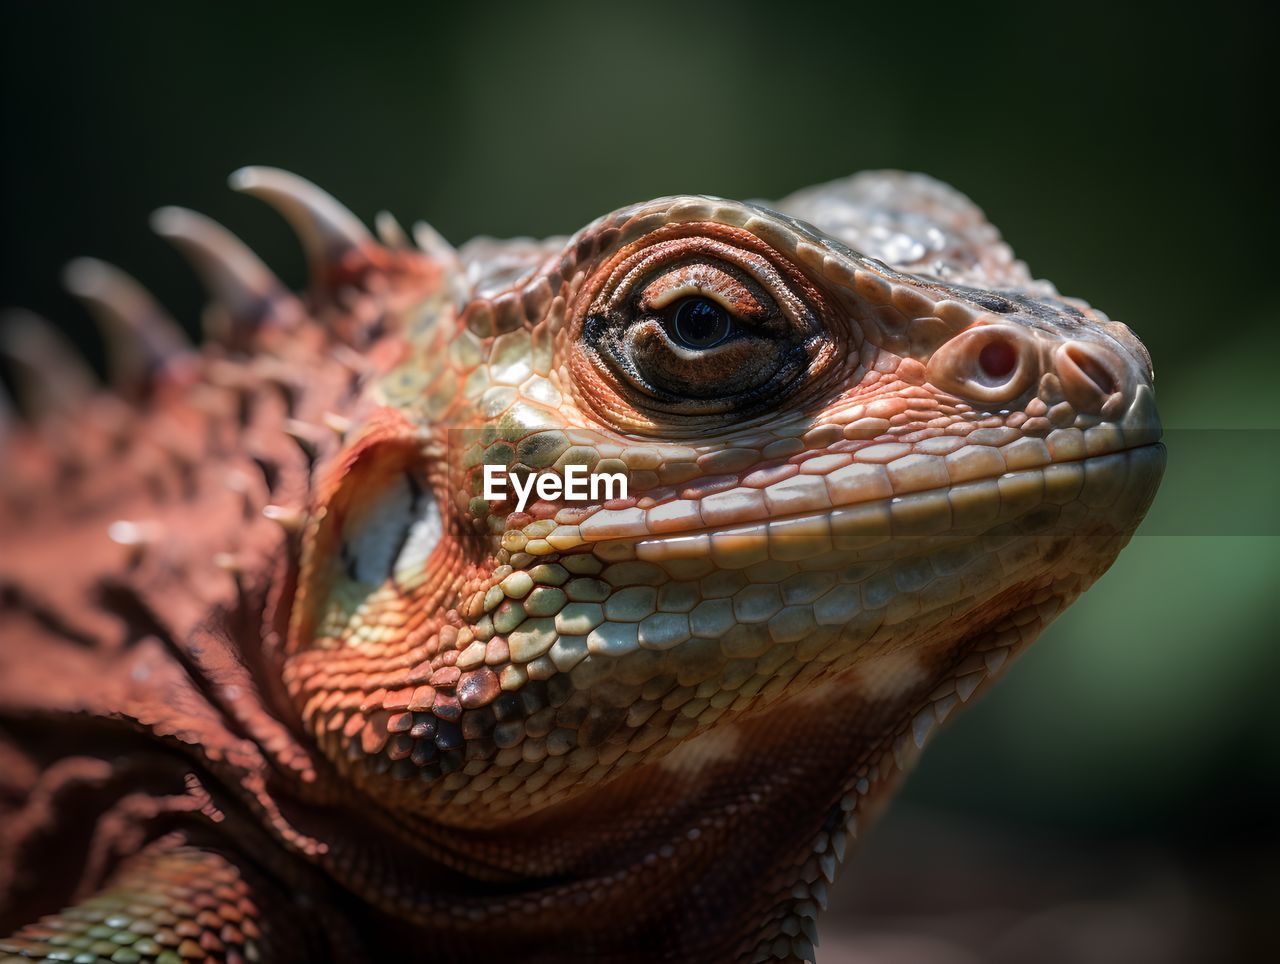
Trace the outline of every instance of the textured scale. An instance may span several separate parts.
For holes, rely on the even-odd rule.
[[[566,239],[470,242],[456,251],[425,225],[408,235],[384,215],[375,236],[318,188],[280,171],[239,171],[232,184],[275,205],[300,233],[312,269],[309,291],[297,297],[226,230],[191,212],[163,208],[153,223],[185,252],[211,291],[206,344],[196,351],[136,284],[100,262],[74,262],[67,282],[105,321],[119,372],[113,388],[95,391],[30,317],[8,339],[32,418],[9,435],[0,501],[0,847],[0,952],[21,959],[109,961],[384,959],[811,961],[818,917],[842,862],[934,730],[977,694],[1114,560],[1145,512],[1164,468],[1147,355],[1128,328],[1030,276],[971,201],[925,176],[873,172],[802,191],[772,205],[676,196],[621,209]],[[596,502],[536,496],[525,506],[482,498],[485,465],[526,478],[581,466],[626,477],[627,495]],[[679,308],[693,298],[721,339],[681,334]]]

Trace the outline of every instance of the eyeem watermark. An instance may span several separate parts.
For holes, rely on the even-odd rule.
[[[522,476],[509,472],[501,465],[485,464],[483,475],[483,498],[492,503],[506,500],[509,489],[514,491],[516,498],[516,512],[522,512],[535,492],[538,499],[599,502],[628,498],[628,480],[624,473],[590,473],[584,465],[565,465],[563,475],[552,473]]]

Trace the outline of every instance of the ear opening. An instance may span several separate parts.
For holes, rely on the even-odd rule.
[[[371,418],[369,428],[343,452],[322,480],[304,538],[298,600],[289,635],[289,651],[337,644],[338,632],[375,595],[389,593],[402,594],[427,582],[433,559],[443,543],[446,529],[443,514],[430,484],[420,436],[402,415],[385,409]]]

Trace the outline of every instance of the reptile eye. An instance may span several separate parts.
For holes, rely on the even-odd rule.
[[[728,338],[734,327],[728,313],[723,307],[707,298],[697,297],[680,302],[675,311],[671,328],[680,346],[695,350],[711,348]]]
[[[575,356],[576,378],[601,384],[609,399],[607,418],[641,429],[661,420],[665,432],[680,431],[670,416],[715,416],[740,418],[778,403],[806,384],[806,376],[824,368],[836,355],[818,294],[798,271],[753,238],[748,248],[714,236],[691,235],[655,242],[638,242],[618,259],[600,267],[601,283],[583,316]],[[690,421],[686,427],[692,432],[698,423]]]
[[[709,261],[690,261],[648,274],[612,310],[593,317],[585,330],[599,357],[622,384],[637,395],[671,410],[705,414],[738,410],[769,385],[779,386],[802,370],[807,357],[802,347],[808,332],[796,331],[769,290],[737,266]]]

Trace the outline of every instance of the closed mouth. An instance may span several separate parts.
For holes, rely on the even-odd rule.
[[[1107,454],[1008,473],[1000,476],[836,507],[828,511],[804,512],[765,521],[708,528],[693,532],[636,539],[636,558],[654,561],[677,558],[709,557],[720,567],[734,568],[733,561],[761,554],[780,560],[807,558],[830,551],[866,550],[889,541],[941,538],[972,538],[1045,504],[1060,506],[1079,501],[1092,510],[1124,518],[1126,512],[1113,512],[1134,496],[1153,489],[1165,462],[1165,446],[1154,443]]]
[[[761,498],[759,491],[738,489],[677,503],[676,508],[600,510],[578,526],[562,526],[550,538],[564,550],[590,542],[606,555],[611,547],[621,555],[658,562],[670,559],[709,558],[719,566],[750,565],[750,558],[801,559],[835,550],[864,550],[889,540],[949,537],[971,538],[1044,504],[1063,506],[1080,500],[1088,508],[1122,521],[1130,501],[1136,519],[1147,502],[1138,497],[1152,493],[1165,464],[1165,447],[1157,441],[959,482],[949,482],[902,493],[884,493],[885,484],[845,489],[817,475],[794,476]],[[866,479],[878,480],[885,467],[855,463],[845,468]],[[736,510],[755,515],[741,520],[715,521],[718,500],[727,515]]]

